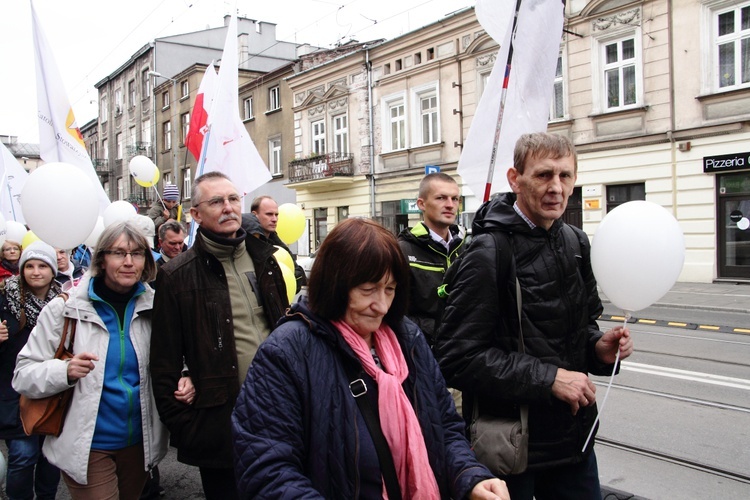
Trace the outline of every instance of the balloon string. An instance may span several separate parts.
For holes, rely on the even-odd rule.
[[[590,441],[602,414],[617,370],[620,356],[620,350],[618,344],[614,365],[601,406],[599,406],[597,415],[582,449],[582,453],[585,451]],[[623,329],[626,325],[631,316],[631,314],[626,312],[623,324]]]
[[[151,185],[154,189],[158,199],[165,211],[167,210],[167,209],[162,198],[161,197],[158,191],[156,184]]]

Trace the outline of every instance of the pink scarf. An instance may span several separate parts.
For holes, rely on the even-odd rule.
[[[408,499],[439,499],[440,495],[436,480],[429,462],[423,435],[416,414],[401,385],[408,375],[408,367],[394,332],[384,322],[373,335],[373,344],[384,370],[378,368],[364,339],[342,321],[333,321],[334,325],[359,359],[366,373],[374,379],[378,387],[378,408],[382,430],[392,454],[403,498]],[[383,496],[387,497],[384,483]]]

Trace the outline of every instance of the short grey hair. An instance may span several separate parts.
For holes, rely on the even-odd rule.
[[[90,270],[91,276],[96,277],[101,275],[103,269],[106,253],[122,235],[125,235],[127,240],[135,244],[137,249],[145,251],[145,263],[143,272],[139,281],[146,282],[151,282],[156,278],[157,268],[148,242],[139,229],[130,221],[116,223],[109,226],[104,230],[98,239],[92,259]]]

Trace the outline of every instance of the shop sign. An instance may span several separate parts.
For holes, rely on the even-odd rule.
[[[703,158],[703,165],[704,173],[716,173],[750,169],[750,152],[744,152],[742,153],[723,155],[711,156]]]

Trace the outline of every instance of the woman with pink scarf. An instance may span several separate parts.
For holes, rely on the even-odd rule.
[[[298,498],[509,499],[505,485],[477,461],[465,436],[463,419],[458,415],[437,364],[420,329],[404,316],[407,307],[409,267],[393,235],[377,223],[363,219],[347,219],[334,228],[319,248],[309,281],[308,295],[293,305],[266,341],[259,347],[236,404],[232,420],[235,443],[235,466],[239,492],[243,498]]]

